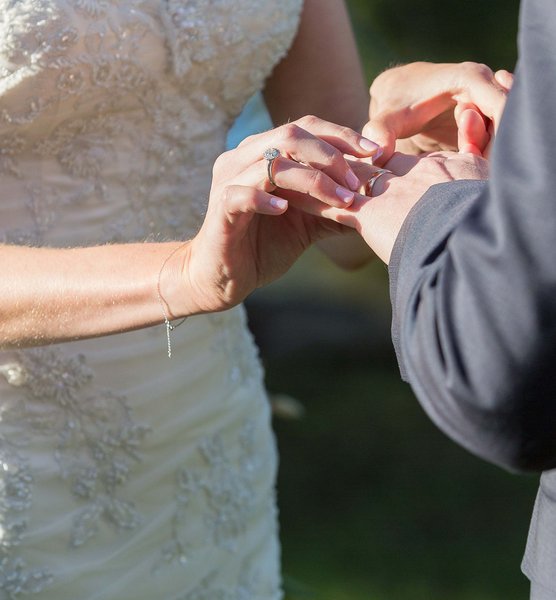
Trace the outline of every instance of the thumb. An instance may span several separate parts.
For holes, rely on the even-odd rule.
[[[484,119],[478,110],[474,106],[470,105],[465,107],[456,108],[455,115],[458,128],[458,147],[461,152],[471,152],[475,154],[483,155],[490,141],[490,137]]]
[[[385,119],[379,117],[371,120],[363,127],[362,135],[368,139],[373,141],[381,147],[378,152],[373,158],[373,164],[380,166],[384,165],[391,157],[395,151],[396,137],[396,131],[388,125]]]

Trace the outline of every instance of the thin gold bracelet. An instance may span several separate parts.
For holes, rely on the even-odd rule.
[[[162,273],[167,263],[177,251],[184,247],[189,242],[185,242],[173,250],[165,259],[162,264],[158,274],[157,285],[157,295],[164,319],[164,324],[166,328],[167,348],[168,358],[172,358],[171,336],[171,332],[184,323],[188,319],[185,317],[176,324],[172,324],[167,314],[165,307],[165,303],[162,297],[160,286]]]

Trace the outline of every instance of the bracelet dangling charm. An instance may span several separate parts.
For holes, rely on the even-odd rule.
[[[164,324],[166,328],[167,348],[168,358],[172,358],[171,336],[171,332],[184,323],[188,319],[185,317],[179,321],[176,325],[172,324],[166,311],[160,288],[162,272],[167,263],[175,253],[186,245],[187,242],[175,248],[166,258],[162,264],[158,275],[157,284],[157,295],[164,319]]]

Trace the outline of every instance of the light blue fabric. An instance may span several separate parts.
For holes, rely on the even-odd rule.
[[[263,100],[261,94],[256,94],[251,98],[238,118],[228,133],[227,144],[228,149],[234,148],[246,137],[253,134],[265,131],[273,127],[273,125]]]

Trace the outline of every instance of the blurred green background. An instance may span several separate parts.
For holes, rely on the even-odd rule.
[[[253,296],[248,304],[251,326],[260,347],[267,374],[267,383],[279,414],[274,421],[281,458],[279,497],[284,569],[288,600],[523,600],[528,597],[528,584],[519,567],[539,478],[510,475],[467,454],[436,430],[424,415],[407,385],[401,383],[389,336],[390,310],[386,268],[377,261],[357,273],[343,273],[312,250],[279,282]],[[450,61],[473,60],[512,70],[516,60],[517,0],[470,0],[453,3],[436,0],[349,0],[349,5],[368,80],[389,65],[416,60]]]

